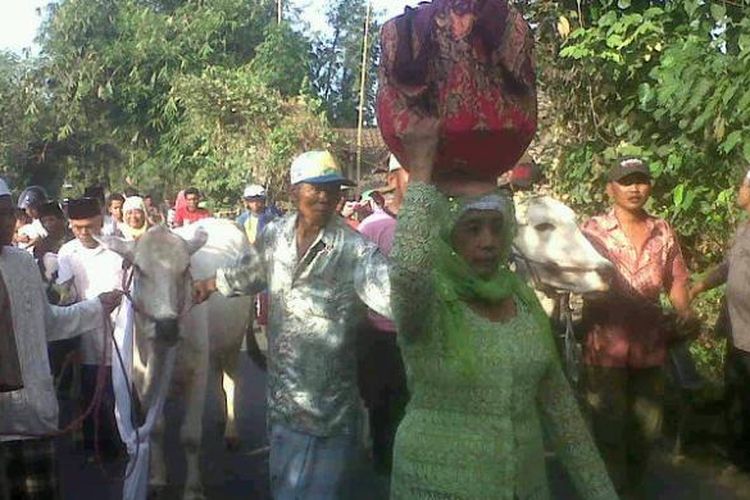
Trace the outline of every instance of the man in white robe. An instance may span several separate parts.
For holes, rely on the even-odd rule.
[[[0,393],[0,498],[43,499],[59,499],[54,443],[50,435],[58,430],[58,407],[47,355],[47,342],[72,337],[101,328],[104,317],[116,308],[120,300],[120,292],[111,292],[66,308],[51,306],[47,301],[39,270],[29,253],[9,246],[15,225],[15,208],[5,181],[0,178],[0,321],[13,331],[22,375],[23,387],[15,391]]]

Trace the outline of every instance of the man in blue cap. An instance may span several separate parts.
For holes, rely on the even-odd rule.
[[[275,499],[317,498],[326,499],[350,498],[353,479],[362,451],[360,432],[362,426],[363,408],[358,394],[355,349],[356,327],[366,310],[365,305],[385,316],[390,316],[390,292],[386,259],[376,246],[348,227],[335,212],[342,185],[354,184],[342,175],[332,155],[325,151],[312,151],[299,156],[291,166],[292,194],[297,210],[271,222],[256,242],[256,246],[233,267],[219,270],[215,279],[196,283],[196,300],[203,300],[215,289],[228,296],[257,293],[268,287],[270,294],[268,335],[269,375],[268,399],[270,428],[270,471],[272,492]]]

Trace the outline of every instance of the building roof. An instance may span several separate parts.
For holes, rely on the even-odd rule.
[[[389,151],[380,133],[379,129],[375,128],[363,128],[362,133],[362,162],[361,173],[362,177],[375,172],[385,166],[389,153]],[[344,166],[347,171],[348,175],[356,180],[357,133],[357,128],[334,129],[336,136],[333,147],[337,156]]]

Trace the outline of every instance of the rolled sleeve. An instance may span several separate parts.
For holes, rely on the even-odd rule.
[[[257,294],[262,291],[267,287],[266,280],[265,266],[260,254],[255,248],[251,248],[250,252],[246,253],[239,258],[233,266],[217,270],[216,281],[216,285],[219,292],[223,295],[229,297]]]

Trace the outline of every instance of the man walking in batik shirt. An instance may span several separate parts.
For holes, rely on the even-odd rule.
[[[590,408],[594,435],[615,486],[619,492],[636,494],[648,462],[650,448],[661,431],[664,380],[663,367],[671,339],[664,329],[659,299],[660,293],[665,291],[681,320],[692,318],[687,288],[688,272],[676,237],[668,222],[648,214],[643,208],[651,192],[651,172],[641,160],[629,159],[616,164],[608,174],[607,192],[613,204],[612,210],[606,214],[592,218],[581,227],[598,251],[614,264],[615,272],[610,291],[604,298],[586,300],[584,308],[584,322],[587,334],[584,351],[586,398]]]
[[[351,499],[355,472],[362,452],[359,434],[362,424],[362,407],[358,392],[355,349],[356,326],[366,311],[365,304],[380,314],[390,316],[390,291],[386,259],[376,246],[351,229],[335,213],[341,186],[352,183],[344,178],[330,152],[314,151],[300,155],[293,163],[291,169],[292,192],[297,210],[271,222],[256,241],[256,245],[235,267],[219,270],[216,279],[196,283],[196,301],[203,301],[216,288],[226,296],[255,294],[267,287],[270,294],[268,336],[268,398],[270,429],[270,472],[272,495],[278,500],[305,498],[326,499]]]

